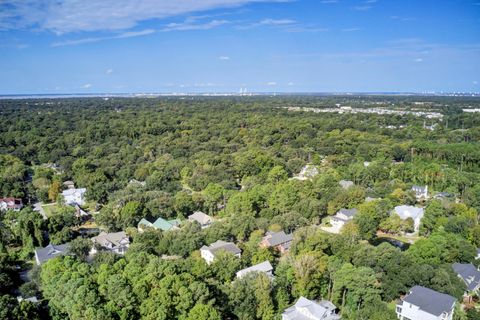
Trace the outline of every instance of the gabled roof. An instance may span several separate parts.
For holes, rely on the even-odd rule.
[[[217,240],[217,241],[213,243],[209,246],[201,246],[203,247],[199,250],[205,250],[210,251],[215,256],[216,252],[224,250],[225,251],[230,252],[235,255],[241,253],[241,251],[234,243],[230,242],[226,242],[221,240]]]
[[[473,264],[469,263],[467,264],[455,263],[451,265],[455,273],[460,277],[461,277],[467,286],[468,291],[472,291],[476,289],[480,286],[480,272]]]
[[[347,209],[343,208],[339,210],[337,214],[342,214],[350,218],[352,218],[356,213],[357,215],[358,210],[355,208],[351,209]]]
[[[428,188],[428,186],[423,186],[413,185],[411,189],[416,192],[423,192],[421,193],[427,192]]]
[[[276,246],[291,242],[293,238],[293,234],[287,234],[283,231],[279,231],[281,232],[267,232],[265,237],[262,239],[267,242],[269,246],[275,247]]]
[[[188,217],[189,220],[193,220],[196,221],[202,225],[205,225],[213,222],[213,218],[206,214],[200,211],[197,211],[195,212],[189,216]]]
[[[101,232],[98,236],[91,238],[94,243],[97,243],[103,246],[107,246],[111,244],[113,248],[122,246],[126,243],[129,243],[129,239],[125,232],[121,231],[122,232],[111,233]]]
[[[424,214],[424,209],[422,208],[405,205],[400,205],[402,206],[397,206],[394,208],[394,212],[403,220],[410,218],[414,219],[414,220],[418,218],[422,218]]]
[[[65,243],[67,244],[56,245],[50,244],[43,248],[36,248],[35,251],[36,257],[37,257],[40,264],[41,264],[49,260],[58,256],[61,256],[65,254],[69,247],[69,243]]]
[[[336,308],[331,302],[322,300],[320,303],[307,299],[301,296],[293,306],[288,308],[284,311],[282,315],[285,319],[294,320],[333,320],[340,319],[340,316],[333,313]]]
[[[80,188],[76,189],[72,188],[73,189],[67,189],[62,192],[63,197],[72,196],[78,193],[79,194],[84,194],[86,192],[86,188]]]
[[[172,229],[176,227],[180,224],[180,220],[177,219],[169,220],[168,221],[160,217],[159,216],[156,221],[152,223],[147,220],[143,217],[138,224],[138,228],[142,225],[149,227],[162,230],[163,231],[167,231]]]
[[[431,289],[425,287],[419,286],[414,286],[410,291],[410,293],[402,300],[412,304],[418,307],[422,310],[433,315],[438,316],[445,312],[450,312],[453,307],[456,300],[455,298],[447,294],[440,293]]]
[[[273,270],[273,268],[269,261],[264,261],[264,262],[257,264],[247,268],[241,270],[236,273],[236,276],[240,278],[241,277],[242,277],[248,273],[253,272],[261,272],[265,273],[272,272]]]
[[[153,223],[153,227],[157,229],[160,229],[164,231],[167,231],[173,228],[175,226],[168,221],[160,217]]]

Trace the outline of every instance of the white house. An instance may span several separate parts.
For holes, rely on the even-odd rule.
[[[345,223],[353,219],[354,215],[357,214],[358,210],[354,208],[353,209],[349,209],[341,208],[335,215],[330,218],[330,221],[331,225],[339,230],[340,229],[345,225]]]
[[[403,220],[405,220],[409,218],[412,218],[414,222],[414,228],[415,232],[418,232],[421,220],[423,218],[424,214],[424,209],[422,208],[405,205],[400,205],[402,206],[396,206],[393,211],[392,214],[396,214]]]
[[[269,261],[264,261],[264,262],[257,264],[247,268],[241,270],[236,273],[236,277],[238,278],[242,278],[243,277],[247,274],[253,272],[258,272],[265,273],[268,277],[273,277],[273,268]]]
[[[70,205],[80,205],[80,206],[85,204],[85,200],[84,197],[86,192],[86,188],[82,188],[76,189],[71,189],[63,190],[62,195],[64,198],[65,204]]]
[[[415,194],[417,200],[424,200],[428,199],[428,187],[427,185],[423,186],[413,185],[411,189]]]
[[[217,240],[217,241],[213,243],[209,246],[203,246],[200,248],[201,256],[207,263],[207,264],[211,264],[214,260],[217,253],[223,251],[229,252],[236,256],[236,257],[240,258],[241,254],[241,251],[234,243],[230,242],[226,242],[221,240]]]
[[[105,250],[113,252],[119,254],[125,254],[129,246],[130,242],[129,238],[123,230],[122,232],[110,233],[102,232],[97,236],[91,239],[94,244],[90,253],[91,254],[95,254],[97,251],[97,246],[98,246]]]
[[[415,286],[410,291],[396,307],[396,311],[398,319],[403,320],[452,320],[453,316],[456,299],[448,294],[444,294],[422,286]]]
[[[296,303],[292,306],[286,309],[282,314],[282,320],[337,320],[341,319],[341,316],[335,313],[336,307],[334,304],[329,301],[325,300],[318,302],[307,299],[301,296]]]

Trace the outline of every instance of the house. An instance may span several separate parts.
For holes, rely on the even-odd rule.
[[[253,272],[258,272],[265,273],[268,277],[273,277],[273,268],[270,262],[269,261],[265,261],[263,262],[255,265],[241,270],[236,273],[236,278],[241,278],[247,274]]]
[[[30,297],[24,298],[21,296],[17,296],[17,300],[20,304],[23,301],[27,301],[35,304],[40,302],[36,296],[32,296]]]
[[[463,280],[467,287],[468,292],[472,293],[478,291],[480,287],[480,272],[474,265],[470,263],[466,264],[458,263],[453,263],[452,268],[459,278]]]
[[[318,302],[307,299],[301,296],[296,303],[292,306],[286,309],[282,314],[282,320],[337,320],[341,319],[341,316],[335,313],[336,307],[334,304],[326,300],[322,300]]]
[[[281,232],[267,232],[260,243],[260,246],[264,248],[274,248],[276,249],[283,254],[284,253],[288,251],[290,247],[292,242],[293,236],[292,234],[287,234],[283,231],[279,231]]]
[[[197,222],[201,225],[202,229],[205,228],[206,228],[212,224],[214,220],[213,219],[213,218],[206,214],[200,211],[197,211],[192,214],[193,215],[188,216],[188,220],[192,222],[196,221]]]
[[[341,180],[340,179],[339,184],[342,188],[346,190],[347,189],[348,189],[354,185],[354,182],[353,181],[345,180]]]
[[[434,199],[439,200],[450,200],[454,198],[454,195],[450,193],[446,192],[437,192],[433,197]]]
[[[73,188],[65,190],[61,193],[64,198],[65,204],[70,205],[78,205],[80,206],[85,204],[85,200],[84,197],[86,192],[86,188],[80,188],[78,189]]]
[[[448,294],[444,294],[422,286],[414,286],[406,296],[396,306],[396,311],[398,319],[403,320],[452,320],[453,316],[456,299]]]
[[[294,177],[294,179],[301,180],[308,180],[314,178],[319,172],[317,167],[313,165],[309,164],[307,164],[307,165],[303,167],[298,175]]]
[[[0,210],[4,211],[9,210],[19,211],[20,210],[23,208],[23,204],[22,199],[18,198],[8,197],[6,198],[0,198]]]
[[[97,248],[99,247],[105,250],[113,252],[119,254],[125,254],[130,244],[129,238],[124,231],[112,233],[101,232],[99,235],[92,238],[91,239],[94,244],[90,254],[94,254],[98,251]]]
[[[424,200],[428,199],[428,187],[427,185],[423,186],[413,185],[411,189],[415,194],[417,200]]]
[[[65,181],[64,183],[63,181],[63,186],[68,189],[75,189],[75,186],[73,181]]]
[[[330,222],[332,226],[338,229],[341,229],[345,224],[347,222],[353,219],[353,217],[357,214],[358,210],[354,208],[353,209],[349,209],[341,208],[335,215],[330,218]]]
[[[166,231],[175,230],[179,229],[180,221],[177,219],[170,220],[166,220],[160,217],[153,223],[152,223],[145,219],[143,217],[138,224],[138,228],[139,232],[143,232],[145,228],[152,228],[158,230]]]
[[[56,257],[65,255],[69,247],[69,243],[65,243],[67,244],[56,245],[50,244],[47,246],[43,248],[36,248],[35,251],[35,258],[36,262],[39,266],[45,262]]]
[[[403,206],[396,206],[393,211],[392,214],[396,214],[403,220],[405,220],[409,218],[412,218],[414,222],[414,228],[415,232],[418,232],[421,220],[423,217],[424,213],[424,209],[422,208],[405,205],[401,205]]]
[[[130,181],[129,179],[128,185],[134,185],[142,187],[146,186],[146,182],[144,181],[139,181],[135,179],[131,179]]]
[[[207,263],[207,264],[211,264],[214,260],[217,253],[223,251],[229,252],[236,256],[236,257],[240,257],[241,255],[241,251],[234,243],[230,242],[226,242],[221,240],[217,240],[217,241],[213,243],[209,246],[203,246],[200,248],[201,256]]]

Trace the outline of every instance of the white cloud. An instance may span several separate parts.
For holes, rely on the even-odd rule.
[[[326,32],[330,30],[328,28],[310,27],[296,26],[295,26],[285,29],[285,31],[290,32],[310,32],[314,33],[319,32]]]
[[[294,86],[294,83],[292,82],[290,82],[286,85],[290,86]]]
[[[275,82],[268,82],[267,85],[270,86],[275,86],[278,84]]]
[[[93,87],[92,86],[92,84],[88,83],[83,85],[82,84],[81,88],[86,89]]]
[[[478,83],[478,81],[473,81],[472,83],[475,85],[479,84]]]
[[[2,0],[0,4],[0,30],[35,28],[51,31],[58,34],[83,31],[91,31],[108,30],[113,31],[133,29],[139,22],[154,19],[159,19],[220,8],[228,8],[237,7],[256,2],[285,2],[285,0],[168,0],[84,0],[80,1],[74,0]]]
[[[114,70],[111,68],[107,69],[105,72],[108,76],[108,74],[112,74]]]
[[[66,46],[75,45],[98,42],[106,40],[119,39],[129,38],[148,35],[155,33],[156,31],[152,29],[146,29],[139,31],[133,31],[121,33],[113,36],[105,37],[93,37],[74,40],[69,40],[56,42],[51,44],[52,47]]]
[[[423,58],[417,58],[413,60],[415,61],[413,62],[421,63],[419,62],[423,62]]]
[[[288,25],[296,23],[296,21],[295,20],[287,19],[272,19],[268,18],[270,19],[265,19],[259,22],[258,25],[266,25],[275,26],[284,25]]]
[[[224,60],[225,61],[230,60],[230,57],[228,56],[221,56],[217,58],[220,60]]]
[[[176,31],[199,30],[208,30],[228,23],[228,20],[212,20],[208,22],[204,22],[198,23],[196,22],[196,18],[187,18],[184,22],[178,23],[173,23],[167,24],[163,29],[159,30],[163,32]]]
[[[361,29],[359,28],[353,27],[355,28],[347,28],[340,30],[343,32],[353,32],[358,31]]]
[[[370,5],[362,5],[358,6],[354,6],[352,9],[356,11],[367,11],[371,9],[373,7]]]

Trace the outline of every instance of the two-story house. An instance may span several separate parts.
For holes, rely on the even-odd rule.
[[[91,238],[93,245],[92,249],[90,254],[94,254],[100,249],[113,252],[121,255],[125,254],[130,244],[130,240],[128,236],[127,236],[125,232],[121,231],[122,232],[111,233],[101,232],[98,236]]]
[[[71,188],[63,191],[62,194],[65,204],[70,205],[77,205],[81,206],[85,204],[85,194],[87,190],[86,188],[82,188],[74,189],[76,188]]]
[[[200,249],[201,257],[208,263],[206,264],[211,264],[214,260],[217,254],[222,251],[231,253],[240,259],[241,254],[241,250],[235,244],[231,242],[226,242],[221,240],[217,240],[217,241],[213,243],[209,246],[202,246]]]
[[[403,320],[452,320],[453,316],[456,299],[448,294],[444,294],[422,286],[414,286],[406,296],[396,306],[396,311],[398,319]]]
[[[247,268],[241,270],[236,273],[236,278],[241,278],[250,273],[254,272],[258,272],[265,273],[268,277],[273,277],[273,268],[270,262],[268,261],[264,261],[264,262],[257,264]]]
[[[318,302],[307,299],[301,296],[296,303],[292,306],[286,309],[282,314],[282,320],[338,320],[342,317],[334,312],[336,312],[336,306],[331,302],[326,300],[322,300]]]

